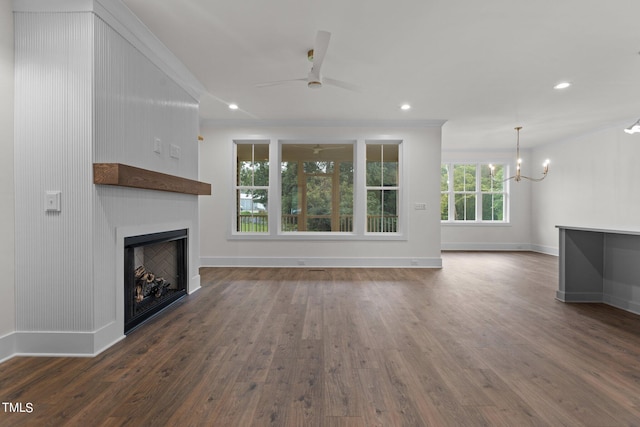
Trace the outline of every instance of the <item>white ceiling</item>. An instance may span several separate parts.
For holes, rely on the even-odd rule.
[[[298,0],[122,0],[210,91],[201,101],[202,119],[239,120],[333,121],[412,120],[445,119],[443,149],[490,150],[515,147],[515,126],[522,125],[521,142],[523,148],[559,141],[610,126],[627,127],[640,116],[640,0],[634,0]],[[308,89],[304,82],[256,88],[259,83],[305,77],[311,68],[305,54],[313,45],[318,29],[333,33],[322,70],[323,75],[361,86],[361,93],[325,85],[319,90]],[[574,84],[562,92],[552,86],[566,79]],[[398,109],[406,101],[413,106],[408,112]],[[241,107],[234,112],[226,108],[232,101]],[[624,135],[632,140],[640,137]]]

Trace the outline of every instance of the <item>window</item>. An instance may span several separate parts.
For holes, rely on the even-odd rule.
[[[236,172],[235,195],[236,204],[235,227],[235,232],[268,232],[268,220],[269,170],[269,143],[248,143],[236,142]]]
[[[282,143],[281,180],[281,231],[286,232],[353,232],[353,213],[354,209],[353,188],[354,165],[353,160],[354,146],[352,141],[338,144],[308,144]]]
[[[345,140],[328,141],[272,140],[234,140],[235,171],[233,192],[234,208],[231,234],[233,238],[258,239],[262,238],[327,240],[340,239],[383,239],[400,240],[405,238],[406,229],[402,230],[404,209],[402,209],[402,142],[397,140]]]
[[[398,231],[399,173],[399,146],[395,144],[366,143],[366,168],[367,232],[381,233]]]
[[[505,174],[505,166],[501,164],[493,164],[495,177],[491,177],[491,165],[482,163],[448,163],[441,166],[441,220],[449,222],[506,222],[506,206],[507,196],[506,187],[503,181]]]

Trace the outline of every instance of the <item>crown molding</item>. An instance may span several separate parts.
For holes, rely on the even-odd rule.
[[[433,119],[419,120],[258,120],[253,120],[249,119],[245,120],[239,119],[234,120],[216,119],[202,119],[201,123],[207,125],[218,127],[301,127],[351,127],[374,128],[441,128],[447,120],[437,120]]]

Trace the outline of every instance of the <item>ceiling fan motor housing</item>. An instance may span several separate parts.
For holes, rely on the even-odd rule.
[[[321,87],[322,85],[322,80],[319,74],[317,73],[312,69],[310,73],[309,72],[307,80],[308,82],[308,87],[311,88],[316,89]]]

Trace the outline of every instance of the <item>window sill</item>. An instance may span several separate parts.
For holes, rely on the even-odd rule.
[[[464,227],[512,227],[511,223],[507,222],[484,222],[466,221],[468,222],[458,221],[455,222],[451,221],[441,221],[441,226]]]
[[[258,233],[235,233],[228,235],[228,240],[248,240],[253,241],[260,240],[283,241],[406,241],[407,237],[400,233],[391,233],[379,234],[369,233],[364,235],[360,235],[353,233],[308,233],[298,232],[296,233],[282,233],[278,234]]]

